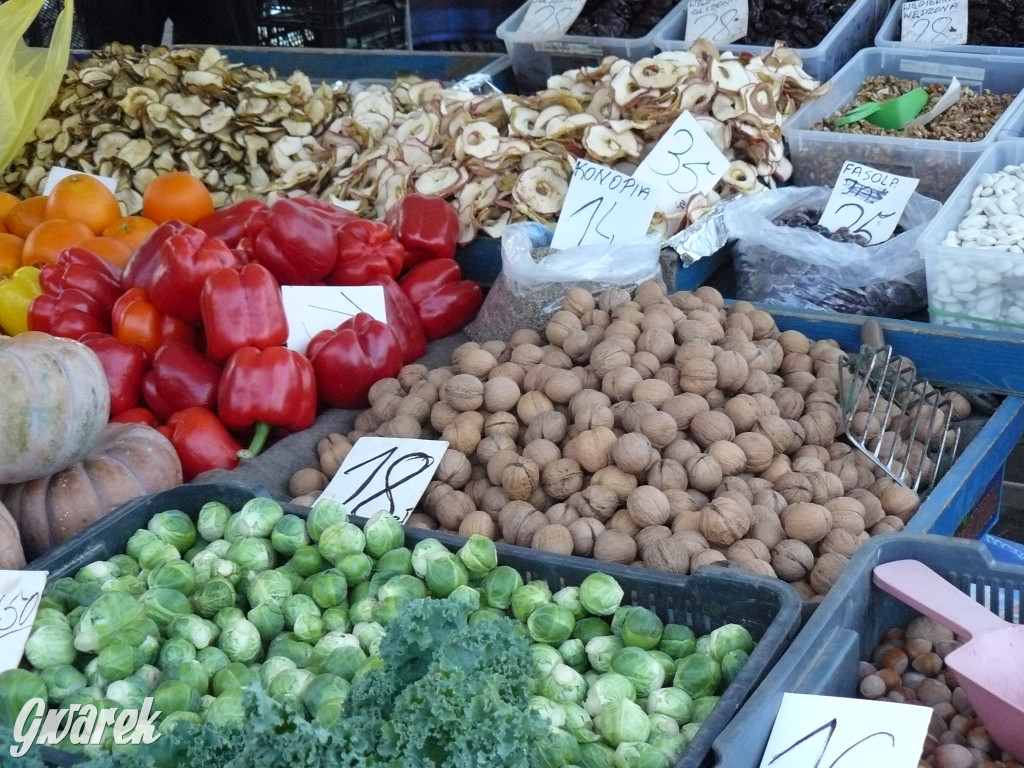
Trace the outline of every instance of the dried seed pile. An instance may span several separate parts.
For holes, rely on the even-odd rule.
[[[752,0],[749,4],[749,34],[738,42],[743,44],[760,45],[770,44],[776,40],[783,40],[793,47],[810,48],[818,45],[853,4],[854,0]]]

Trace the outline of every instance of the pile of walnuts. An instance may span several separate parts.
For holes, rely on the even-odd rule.
[[[311,504],[361,435],[445,439],[450,446],[409,525],[485,536],[521,546],[680,573],[723,561],[792,583],[806,600],[827,593],[854,552],[869,536],[901,530],[920,505],[918,495],[899,485],[841,439],[841,410],[837,397],[841,351],[834,341],[812,341],[797,331],[780,332],[770,314],[742,301],[726,309],[721,294],[709,287],[668,295],[660,283],[646,282],[634,292],[609,288],[596,299],[583,289],[573,289],[545,328],[546,339],[532,331],[519,331],[507,342],[465,343],[454,351],[451,365],[432,370],[408,364],[397,377],[378,382],[370,392],[371,408],[358,415],[352,433],[325,437],[319,447],[321,468],[299,470],[290,486],[299,503]],[[914,460],[928,461],[922,450]]]

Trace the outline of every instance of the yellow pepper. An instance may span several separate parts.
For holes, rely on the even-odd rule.
[[[39,269],[31,266],[23,266],[16,270],[10,278],[0,283],[0,327],[6,334],[13,336],[27,331],[27,316],[29,305],[34,298],[42,293],[39,281]]]

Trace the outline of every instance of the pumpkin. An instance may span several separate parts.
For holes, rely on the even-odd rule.
[[[0,337],[0,484],[22,482],[51,475],[81,460],[95,444],[109,417],[109,390],[106,376],[98,358],[89,348],[78,342],[39,332],[26,332],[13,337]]]
[[[109,423],[103,430],[97,442],[82,460],[52,475],[0,489],[0,502],[6,504],[18,526],[26,555],[35,558],[93,523],[120,505],[137,497],[162,491],[181,485],[183,480],[180,461],[171,443],[154,428],[138,423]]]
[[[15,570],[23,568],[26,563],[17,525],[10,513],[3,503],[0,503],[0,570]]]

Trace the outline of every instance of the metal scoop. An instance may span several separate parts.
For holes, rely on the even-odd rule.
[[[1004,621],[917,560],[900,560],[874,567],[873,582],[879,588],[969,640],[945,657],[945,662],[954,672],[969,701],[994,742],[1018,760],[1024,760],[1024,627]]]

